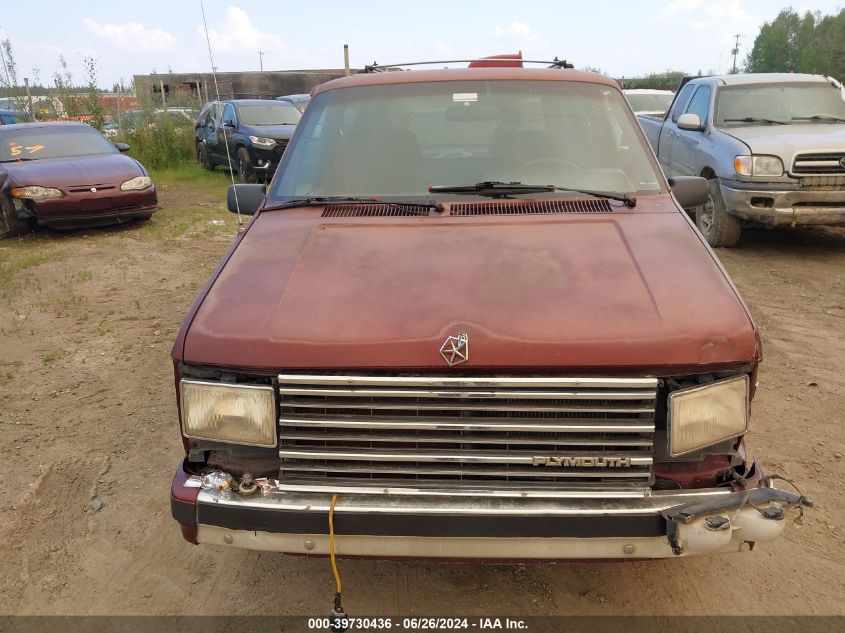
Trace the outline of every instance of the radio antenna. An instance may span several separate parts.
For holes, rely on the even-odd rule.
[[[214,88],[217,102],[221,101],[216,74],[216,67],[214,63],[208,28],[204,8],[204,1],[200,0],[201,10],[205,35],[207,43],[209,57],[211,65]],[[231,181],[233,186],[235,185],[234,172],[232,168],[232,163],[230,149],[227,136],[224,131],[223,135]],[[234,197],[238,220],[238,227],[240,230],[243,226],[242,216],[240,210],[237,187],[234,187]]]

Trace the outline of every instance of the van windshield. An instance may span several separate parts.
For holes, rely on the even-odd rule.
[[[317,196],[429,196],[428,185],[459,185],[485,181],[520,182],[615,193],[657,192],[661,190],[656,163],[645,150],[642,135],[619,90],[604,85],[564,81],[453,81],[392,84],[331,90],[317,95],[306,111],[267,196],[278,201]]]

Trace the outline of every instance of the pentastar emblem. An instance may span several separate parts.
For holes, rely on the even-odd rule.
[[[449,366],[457,365],[465,362],[469,360],[468,337],[468,333],[462,333],[457,336],[449,336],[444,342],[439,350],[441,356]]]

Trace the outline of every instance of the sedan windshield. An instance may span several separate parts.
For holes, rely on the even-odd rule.
[[[81,127],[44,126],[13,129],[0,129],[0,162],[85,156],[118,153],[117,149],[92,127]]]
[[[311,102],[273,183],[268,197],[281,201],[312,196],[428,196],[429,185],[447,186],[490,181],[531,183],[611,193],[656,192],[661,188],[656,165],[646,151],[636,123],[619,90],[604,85],[564,81],[519,81],[452,81],[380,85],[332,90],[319,94]]]
[[[810,121],[824,123],[827,119],[835,122],[835,118],[845,118],[845,101],[841,90],[831,84],[819,82],[807,83],[791,83],[732,86],[722,87],[717,94],[715,125],[720,126],[741,125],[751,123],[772,121],[789,123]]]
[[[267,125],[293,125],[298,123],[301,117],[300,111],[291,104],[276,102],[268,102],[268,103],[241,105],[238,108],[238,112],[241,123],[258,126]]]
[[[637,93],[626,93],[625,95],[633,110],[639,113],[657,113],[662,114],[666,112],[671,105],[674,98],[674,93],[661,94]]]

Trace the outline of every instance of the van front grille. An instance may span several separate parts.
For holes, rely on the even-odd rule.
[[[334,489],[363,488],[393,489],[400,488],[452,490],[482,489],[603,493],[622,491],[645,493],[650,485],[657,383],[655,378],[460,377],[346,375],[284,373],[279,375],[281,487]]]

